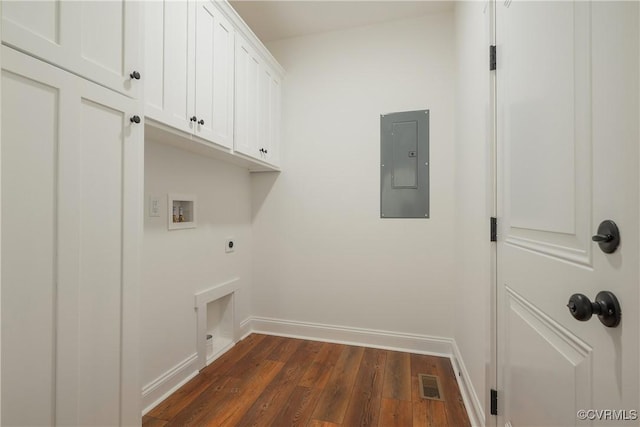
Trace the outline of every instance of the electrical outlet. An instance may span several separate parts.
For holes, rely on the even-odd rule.
[[[225,252],[227,253],[231,253],[235,251],[235,241],[232,239],[227,239],[225,245]]]
[[[160,217],[160,199],[159,197],[151,196],[149,199],[149,216],[152,217]]]

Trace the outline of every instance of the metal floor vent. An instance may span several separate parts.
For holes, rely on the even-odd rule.
[[[423,374],[419,374],[420,393],[422,398],[434,400],[444,401],[444,397],[441,391],[440,381],[438,376],[432,375]]]

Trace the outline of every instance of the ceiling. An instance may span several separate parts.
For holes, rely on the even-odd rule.
[[[230,0],[231,4],[254,32],[264,43],[281,39],[343,29],[440,12],[453,9],[453,1],[338,1],[296,0],[280,1]]]

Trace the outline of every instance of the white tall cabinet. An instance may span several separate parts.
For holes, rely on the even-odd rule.
[[[223,147],[233,148],[234,56],[234,28],[212,1],[168,1],[145,2],[145,61],[148,72],[145,81],[145,113],[149,118]]]
[[[2,425],[140,425],[138,296],[143,147],[143,130],[139,100],[135,99],[136,88],[129,92],[114,76],[125,71],[124,62],[117,64],[115,53],[107,51],[112,42],[99,39],[111,36],[115,8],[85,8],[82,16],[90,18],[80,31],[82,43],[69,41],[71,23],[66,20],[82,2],[3,2],[1,69],[1,277]],[[59,36],[58,47],[45,44],[42,34]],[[83,67],[82,62],[101,57],[106,61],[93,61],[94,67]],[[103,72],[112,58],[112,74]],[[31,55],[9,48],[6,44],[18,47]],[[92,31],[85,27],[91,23],[99,25]],[[26,26],[11,25],[7,22],[24,22]],[[78,43],[86,50],[76,51]],[[14,39],[10,34],[23,34]]]

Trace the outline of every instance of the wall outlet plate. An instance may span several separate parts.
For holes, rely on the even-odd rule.
[[[159,217],[161,216],[160,211],[160,198],[156,196],[150,196],[149,201],[149,217]]]
[[[231,253],[235,251],[235,245],[236,247],[235,240],[233,239],[227,239],[225,242],[225,252],[227,253]]]

